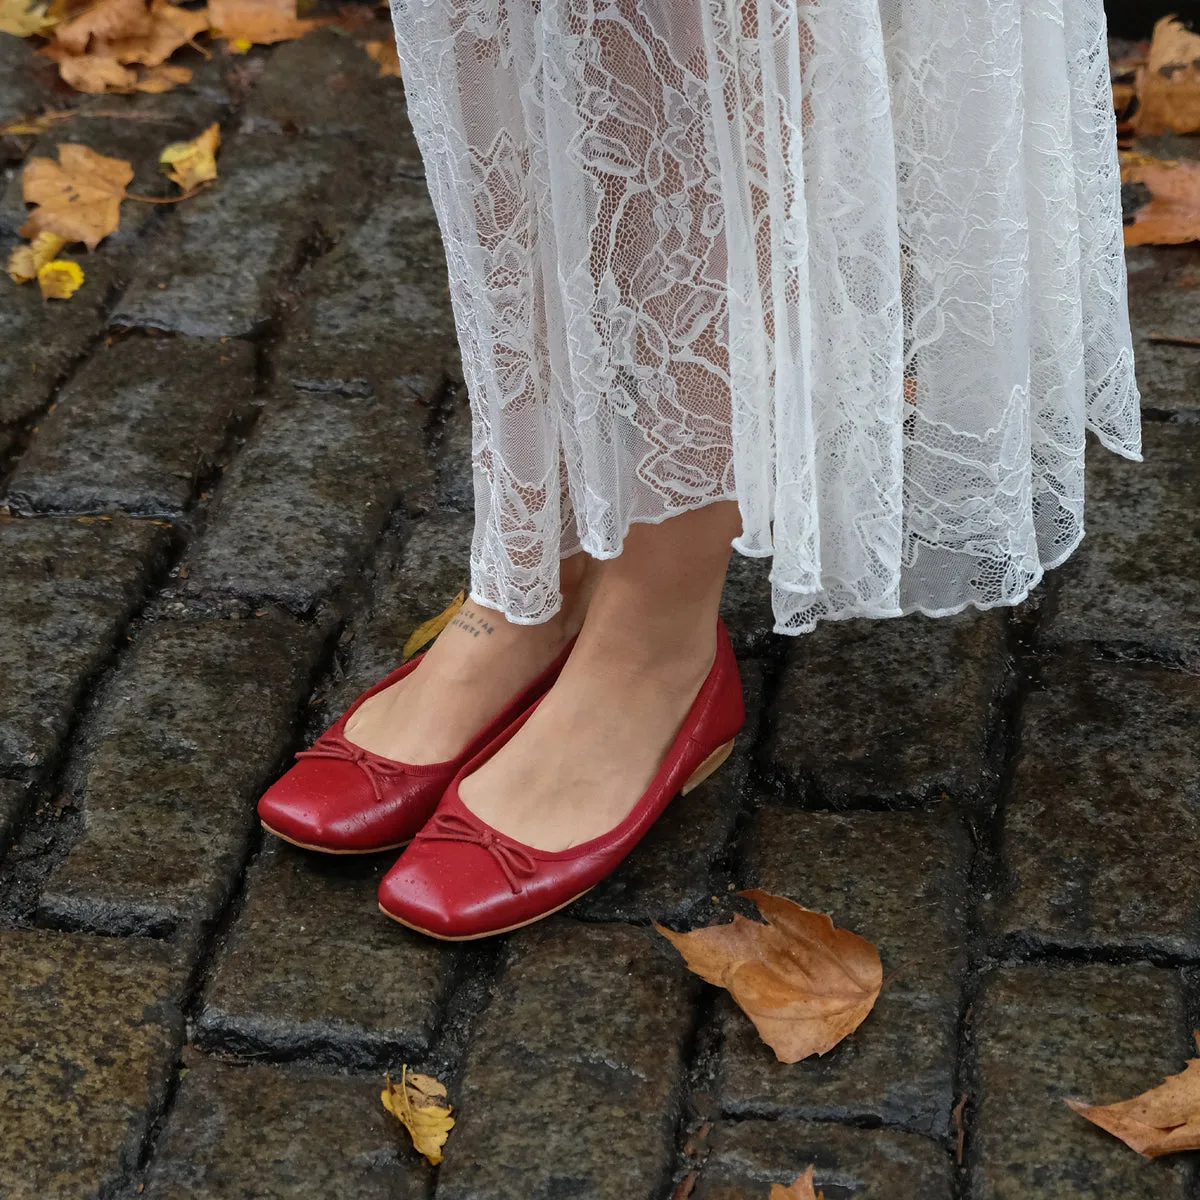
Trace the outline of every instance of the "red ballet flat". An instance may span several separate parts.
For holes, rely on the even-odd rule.
[[[446,788],[462,766],[536,704],[557,678],[571,650],[570,644],[550,666],[474,736],[458,757],[431,764],[410,764],[380,756],[349,741],[344,734],[347,721],[364,701],[410,674],[421,661],[423,654],[397,668],[365,692],[306,749],[296,753],[297,763],[275,782],[258,801],[258,813],[265,830],[301,848],[335,854],[365,854],[404,847],[432,814]]]
[[[727,632],[719,622],[717,651],[713,665],[652,783],[627,816],[609,832],[562,851],[545,851],[517,842],[489,826],[467,809],[459,795],[459,784],[511,738],[533,711],[533,707],[458,772],[431,818],[381,881],[378,894],[382,912],[412,929],[448,941],[470,940],[506,932],[535,922],[569,905],[610,874],[642,837],[676,794],[687,793],[719,768],[729,756],[745,718],[740,676]]]

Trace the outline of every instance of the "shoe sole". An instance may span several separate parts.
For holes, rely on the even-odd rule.
[[[441,934],[404,920],[388,910],[380,903],[378,907],[385,916],[407,928],[438,940],[449,942],[458,942],[478,940],[511,932],[539,922],[570,906],[591,891],[591,886],[566,901],[531,918],[505,927],[467,935],[449,935]],[[731,755],[736,739],[732,739],[711,753],[700,765],[680,790],[680,795],[685,795],[701,784],[724,764]]]
[[[264,822],[260,822],[263,829],[274,836],[296,847],[315,852],[333,855],[349,856],[377,854],[406,847],[412,839],[406,840],[398,843],[364,849],[338,849],[302,842],[288,836]]]

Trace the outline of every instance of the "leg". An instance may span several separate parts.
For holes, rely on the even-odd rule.
[[[484,821],[518,841],[545,850],[560,850],[606,832],[624,817],[650,783],[710,668],[715,650],[716,618],[733,539],[741,529],[736,503],[719,502],[654,525],[632,526],[620,557],[602,563],[577,644],[557,683],[518,735],[460,786],[461,800]]]
[[[550,664],[580,628],[594,581],[593,562],[579,553],[561,563],[562,609],[549,621],[535,625],[513,625],[499,613],[467,601],[410,675],[366,701],[349,720],[345,734],[350,741],[385,757],[411,763],[438,763],[458,755],[477,731]]]

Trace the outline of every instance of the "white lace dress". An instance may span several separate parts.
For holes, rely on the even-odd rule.
[[[1014,603],[1077,546],[1083,531],[1085,429],[1115,452],[1140,459],[1140,423],[1127,313],[1116,153],[1102,0],[393,0],[394,22],[410,114],[447,253],[451,296],[472,412],[477,520],[471,563],[473,598],[519,622],[543,621],[559,607],[558,561],[581,548],[600,558],[617,555],[631,522],[655,522],[720,499],[737,499],[744,527],[734,546],[745,555],[769,557],[777,631],[801,633],[823,618],[947,612]]]

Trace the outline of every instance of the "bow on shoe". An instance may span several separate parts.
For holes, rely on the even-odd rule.
[[[494,830],[476,823],[457,813],[436,813],[416,837],[423,839],[455,841],[479,845],[491,854],[501,869],[513,893],[520,893],[522,885],[518,877],[528,878],[535,874],[537,867],[532,857],[521,847],[506,840]]]
[[[294,757],[330,758],[345,761],[359,766],[370,783],[375,800],[378,804],[383,801],[382,782],[403,776],[407,772],[403,763],[392,763],[336,734],[326,734],[316,740],[311,748],[297,752]]]

